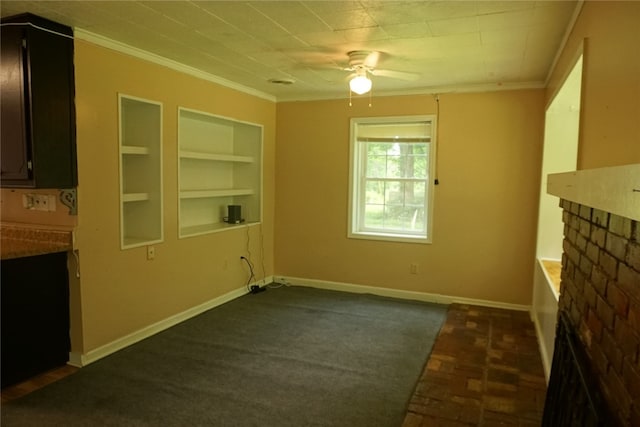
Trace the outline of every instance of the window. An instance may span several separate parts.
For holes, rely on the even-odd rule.
[[[350,207],[349,218],[349,238],[356,238],[427,243],[431,243],[433,181],[432,176],[435,147],[433,132],[435,116],[408,116],[402,117],[356,118],[351,120]]]

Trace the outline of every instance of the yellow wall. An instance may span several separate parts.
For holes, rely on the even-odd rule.
[[[347,220],[349,159],[349,121],[351,117],[423,114],[436,114],[436,102],[431,95],[374,98],[372,108],[363,98],[356,99],[352,108],[346,100],[277,103],[276,233],[275,272],[281,275],[413,291],[434,293],[518,304],[530,304],[533,266],[544,113],[544,90],[524,90],[473,94],[445,94],[440,96],[438,154],[440,185],[435,188],[433,244],[428,245],[347,239]],[[410,263],[419,264],[419,275],[410,274]]]
[[[82,342],[75,341],[73,351],[84,353],[168,317],[243,286],[248,277],[239,257],[247,254],[247,228],[178,240],[177,155],[177,107],[182,106],[264,125],[264,204],[263,227],[249,227],[250,248],[258,278],[262,278],[261,246],[265,249],[264,265],[268,276],[272,273],[273,255],[275,129],[275,103],[242,93],[76,39],[75,52],[78,172],[79,176],[78,197],[79,210],[77,239],[80,255],[82,324],[71,326],[83,334]],[[155,260],[146,260],[146,247],[121,250],[119,237],[118,108],[117,96],[118,92],[163,103],[164,242],[155,245],[156,253]],[[263,230],[264,246],[260,243]]]
[[[547,90],[547,101],[551,100],[573,65],[581,42],[585,39],[580,141],[577,168],[582,169],[640,163],[640,2],[586,1],[584,6],[554,71]]]

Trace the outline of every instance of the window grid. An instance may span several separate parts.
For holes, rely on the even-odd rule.
[[[360,222],[362,231],[381,232],[395,231],[412,234],[424,234],[426,225],[426,211],[424,201],[426,197],[426,172],[423,178],[393,177],[380,176],[370,170],[369,165],[370,156],[367,149],[361,149],[361,163],[363,170],[361,188],[366,190],[361,192],[362,196],[360,214]],[[422,202],[418,203],[407,202],[407,185],[422,184]],[[426,161],[426,154],[416,155],[411,153],[404,155],[391,155],[387,153],[375,157],[385,157],[385,169],[387,173],[396,162],[389,163],[394,158],[399,158],[400,162],[411,157],[422,157]],[[382,200],[372,202],[368,196],[371,183],[378,183],[384,185]],[[367,217],[367,213],[373,214],[377,210],[381,218],[377,221]],[[398,184],[399,189],[394,189],[391,184]],[[386,141],[390,145],[394,144],[393,140]],[[427,152],[426,144],[420,143]],[[392,199],[393,193],[397,193],[395,199]],[[403,212],[398,216],[397,211]]]

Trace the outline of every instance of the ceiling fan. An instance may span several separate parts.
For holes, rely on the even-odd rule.
[[[346,71],[350,71],[353,73],[348,77],[349,81],[350,90],[358,95],[366,93],[371,90],[372,82],[368,75],[388,77],[405,80],[415,80],[419,78],[419,74],[415,73],[404,72],[380,69],[376,68],[382,55],[379,51],[368,51],[358,50],[348,52],[349,62],[349,67],[343,69]]]

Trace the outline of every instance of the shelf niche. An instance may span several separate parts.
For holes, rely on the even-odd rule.
[[[162,103],[119,94],[120,181],[120,215],[121,249],[125,249],[162,242],[163,238],[162,193]]]
[[[178,109],[179,123],[179,238],[220,231],[246,224],[260,223],[262,214],[262,144],[263,126],[235,120],[181,107]],[[240,224],[229,224],[223,221],[228,211],[228,205],[240,205],[244,222]]]

